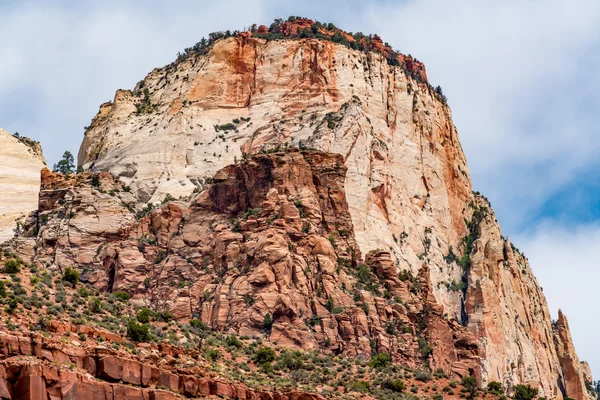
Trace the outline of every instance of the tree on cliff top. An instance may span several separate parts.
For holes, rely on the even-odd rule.
[[[69,174],[74,172],[75,165],[74,162],[74,157],[71,152],[65,151],[61,160],[57,163],[55,163],[53,168],[54,172],[59,172],[65,174]]]

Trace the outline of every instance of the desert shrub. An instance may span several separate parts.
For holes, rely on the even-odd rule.
[[[9,300],[8,305],[6,308],[6,311],[11,314],[13,314],[16,310],[18,306],[18,301],[14,298],[13,298]]]
[[[418,345],[420,352],[421,353],[423,357],[429,357],[429,355],[431,355],[433,350],[426,340],[422,338],[418,338]]]
[[[238,348],[242,347],[242,344],[240,340],[233,334],[226,338],[226,344],[229,346]]]
[[[119,300],[124,302],[128,301],[131,297],[130,294],[124,291],[115,291],[117,292],[113,292],[113,296]]]
[[[382,388],[391,390],[395,392],[402,392],[406,389],[406,385],[402,380],[398,379],[394,380],[390,379],[385,379],[382,384]]]
[[[66,267],[63,274],[63,280],[70,283],[74,287],[79,283],[80,275],[78,271],[72,268],[68,267]]]
[[[468,399],[469,398],[471,399],[474,398],[478,388],[477,387],[477,381],[476,377],[472,376],[463,376],[461,381],[461,385],[463,386],[465,391],[469,393]]]
[[[96,313],[96,314],[101,312],[102,310],[103,305],[102,301],[98,298],[96,297],[92,297],[88,302],[88,306],[91,312]]]
[[[158,321],[165,322],[169,322],[173,319],[173,315],[170,312],[166,311],[161,311],[154,314],[154,318]]]
[[[201,330],[207,330],[209,329],[208,326],[201,321],[197,319],[191,319],[189,322],[190,325],[194,328]]]
[[[433,375],[434,375],[434,377],[439,379],[444,378],[448,378],[448,377],[442,368],[437,368],[439,369],[436,369]]]
[[[427,371],[423,371],[419,370],[420,371],[416,371],[414,375],[415,379],[422,382],[429,382],[432,378],[432,377],[431,373]]]
[[[370,383],[366,381],[355,381],[350,384],[350,390],[355,391],[362,393],[366,393],[370,391]]]
[[[150,322],[151,310],[147,308],[143,308],[138,311],[136,315],[136,319],[141,323],[148,323]]]
[[[299,352],[285,351],[280,357],[278,364],[281,369],[287,369],[291,371],[301,370],[304,366],[304,362],[302,357],[302,353]]]
[[[257,364],[262,365],[269,363],[275,360],[276,354],[275,352],[272,348],[264,346],[257,350],[254,356],[254,360]]]
[[[267,313],[264,318],[263,321],[262,328],[264,332],[270,333],[273,325],[273,321],[272,317],[270,313]]]
[[[19,260],[15,259],[12,259],[5,262],[3,271],[6,273],[11,274],[15,274],[20,272],[20,266],[21,264]]]
[[[221,353],[219,350],[215,349],[208,349],[206,352],[206,358],[210,360],[211,361],[216,361],[220,359],[221,357]]]
[[[236,128],[234,124],[232,123],[225,123],[227,124],[219,125],[214,125],[214,128],[216,132],[223,131],[235,130]]]
[[[386,353],[381,353],[374,355],[369,363],[370,368],[378,369],[386,367],[391,364],[392,360],[390,355]]]
[[[492,393],[499,394],[503,393],[502,383],[495,381],[490,381],[487,386],[487,391]]]
[[[150,339],[150,335],[148,326],[144,324],[139,324],[132,320],[128,322],[127,329],[127,336],[132,340],[136,342],[146,342]]]
[[[520,384],[515,386],[513,395],[513,399],[516,400],[531,400],[538,396],[538,389],[534,388],[529,385],[524,385]]]

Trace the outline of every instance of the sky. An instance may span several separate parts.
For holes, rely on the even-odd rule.
[[[84,132],[101,103],[112,100],[116,89],[130,89],[152,69],[172,62],[176,54],[214,30],[241,29],[254,23],[268,25],[273,19],[299,15],[334,24],[350,32],[377,33],[397,50],[424,61],[431,84],[444,87],[468,162],[475,188],[490,199],[505,233],[527,255],[547,298],[551,312],[556,317],[559,306],[567,314],[578,355],[591,363],[596,379],[600,379],[600,318],[596,318],[600,297],[596,290],[600,281],[600,182],[599,178],[600,122],[600,3],[596,0],[464,0],[328,1],[246,0],[216,1],[105,0],[101,2],[81,0],[31,1],[0,1],[0,127],[41,141],[49,165],[57,161],[66,149],[76,155]]]

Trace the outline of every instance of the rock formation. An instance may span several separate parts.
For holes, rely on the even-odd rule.
[[[175,63],[154,70],[131,91],[118,90],[113,102],[103,104],[86,132],[78,158],[86,173],[66,177],[43,170],[38,210],[23,222],[23,232],[9,243],[10,249],[24,260],[54,270],[78,269],[82,280],[102,292],[127,292],[139,306],[147,306],[183,322],[196,320],[218,332],[263,338],[282,347],[320,351],[354,359],[367,359],[388,353],[395,362],[413,369],[430,369],[458,379],[472,374],[482,386],[497,380],[509,394],[519,384],[531,384],[546,398],[590,398],[585,384],[592,374],[577,358],[564,317],[553,325],[546,301],[524,255],[503,235],[488,200],[471,190],[469,171],[444,95],[428,83],[424,66],[415,59],[392,51],[378,36],[350,35],[336,28],[304,19],[292,19],[231,35],[215,35],[179,56]]]
[[[17,221],[37,208],[41,169],[46,165],[39,143],[17,135],[13,136],[0,128],[0,243],[12,237],[17,226]]]
[[[425,262],[418,277],[406,270],[401,280],[388,251],[369,252],[363,264],[356,244],[344,189],[345,167],[341,156],[312,151],[287,150],[269,155],[257,155],[247,162],[229,166],[218,172],[207,189],[187,200],[171,201],[137,220],[133,208],[136,199],[108,174],[103,174],[94,187],[89,176],[65,177],[44,171],[38,216],[24,223],[25,236],[15,240],[14,248],[22,256],[42,265],[54,265],[82,270],[81,279],[106,292],[125,291],[149,306],[161,304],[178,320],[189,320],[195,316],[213,329],[253,337],[262,336],[265,318],[272,318],[268,339],[288,348],[325,349],[343,355],[369,359],[374,353],[389,353],[394,360],[415,368],[423,365],[459,375],[480,374],[476,338],[457,322],[443,318],[443,308],[436,303]]]

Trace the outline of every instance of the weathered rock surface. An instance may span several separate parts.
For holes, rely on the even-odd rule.
[[[45,165],[45,161],[38,143],[23,137],[15,137],[0,128],[0,243],[12,237],[17,226],[17,221],[37,209],[40,180],[40,171]]]
[[[346,168],[340,155],[289,149],[284,152],[255,156],[240,164],[228,166],[217,173],[208,188],[187,200],[168,202],[137,221],[130,209],[131,194],[107,174],[99,176],[96,188],[90,175],[70,177],[44,172],[38,217],[24,226],[29,234],[37,230],[37,238],[15,238],[14,249],[36,248],[31,261],[60,268],[73,267],[82,271],[82,279],[102,290],[129,292],[136,299],[155,308],[162,305],[180,321],[195,316],[214,329],[258,338],[267,330],[269,339],[285,347],[328,350],[337,354],[370,358],[374,352],[387,352],[396,360],[412,367],[427,366],[457,376],[479,374],[479,358],[475,337],[457,322],[446,318],[443,308],[435,302],[427,265],[423,263],[418,278],[406,269],[401,280],[390,253],[385,251],[369,252],[364,264],[356,244],[344,189]],[[272,326],[265,327],[265,318],[272,320]]]
[[[532,272],[527,260],[511,242],[503,236],[490,205],[486,199],[476,194],[475,200],[469,207],[471,211],[471,236],[474,240],[469,270],[464,274],[468,282],[465,293],[465,309],[468,328],[478,337],[483,380],[502,382],[509,392],[517,384],[525,382],[539,388],[542,395],[551,398],[560,398],[565,392],[570,398],[585,399],[589,395],[585,389],[585,372],[578,360],[566,323],[561,314],[556,328],[553,324],[544,295]]]
[[[167,400],[185,398],[198,398],[215,397],[231,399],[308,400],[321,400],[323,396],[291,390],[284,392],[274,392],[252,389],[242,384],[232,384],[209,373],[198,367],[183,373],[174,369],[169,369],[164,365],[160,368],[150,362],[142,362],[135,358],[126,359],[107,347],[84,348],[67,345],[60,341],[46,338],[40,334],[25,336],[0,332],[0,399],[35,400],[51,399],[72,400],[88,399],[107,400]],[[56,324],[55,328],[64,328]]]

